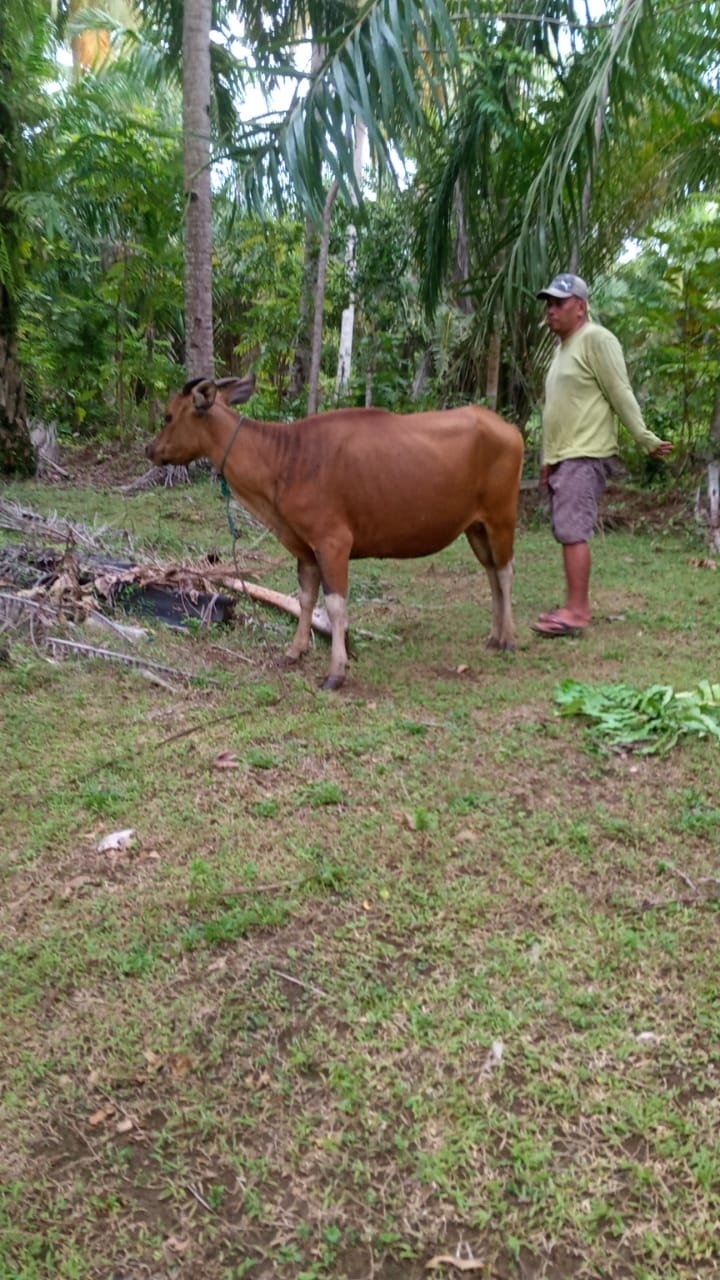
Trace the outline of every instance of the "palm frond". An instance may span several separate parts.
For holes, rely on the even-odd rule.
[[[402,130],[422,127],[424,106],[431,101],[440,112],[446,111],[448,87],[460,59],[450,12],[444,0],[373,0],[363,6],[355,21],[328,45],[328,55],[313,78],[306,94],[292,105],[277,135],[281,159],[291,176],[300,197],[318,216],[322,207],[324,174],[330,171],[346,195],[360,195],[353,172],[353,123],[359,118],[366,125],[370,150],[376,163],[392,170],[390,139],[397,140]]]

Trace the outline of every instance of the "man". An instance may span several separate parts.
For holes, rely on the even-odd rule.
[[[620,344],[611,332],[588,319],[588,289],[584,281],[574,274],[560,274],[536,296],[545,301],[548,327],[560,340],[546,378],[541,481],[548,486],[553,534],[562,545],[566,588],[565,605],[539,617],[532,630],[545,637],[577,636],[592,620],[589,593],[591,558],[589,544],[596,523],[598,503],[612,469],[618,443],[615,415],[623,422],[641,448],[653,457],[666,457],[673,445],[660,439],[645,426],[640,408],[632,390]]]

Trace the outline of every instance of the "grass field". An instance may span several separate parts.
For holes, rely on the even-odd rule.
[[[321,642],[298,672],[282,672],[277,660],[292,631],[281,615],[250,611],[245,626],[176,632],[157,626],[140,653],[199,678],[154,684],[137,671],[102,661],[50,663],[45,652],[11,637],[10,664],[0,666],[2,900],[1,933],[0,1277],[4,1280],[240,1280],[416,1280],[428,1276],[678,1279],[720,1276],[720,1026],[717,895],[706,889],[720,876],[720,747],[705,740],[679,745],[666,759],[592,750],[583,721],[558,717],[553,695],[562,678],[692,687],[700,678],[720,679],[719,574],[690,565],[702,551],[689,534],[615,531],[595,540],[594,627],[580,640],[540,641],[529,624],[560,596],[560,555],[541,519],[518,536],[514,601],[521,643],[513,656],[486,654],[490,592],[464,543],[429,561],[355,564],[350,608],[356,656],[341,694],[319,692],[328,652]],[[229,547],[223,505],[209,483],[126,498],[111,490],[16,485],[10,495],[35,508],[111,525],[117,546],[172,559]],[[293,563],[269,536],[244,563],[268,585],[294,590]],[[130,848],[98,853],[101,838],[124,827],[136,830]]]

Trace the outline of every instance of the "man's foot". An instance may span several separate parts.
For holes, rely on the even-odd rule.
[[[575,636],[582,633],[590,623],[590,615],[572,611],[566,608],[560,608],[540,615],[532,628],[537,634],[548,637]]]
[[[576,626],[562,621],[558,619],[554,619],[543,623],[539,622],[532,626],[532,630],[537,634],[546,638],[569,637],[577,637],[582,634],[585,628]]]
[[[537,619],[537,623],[563,623],[576,628],[584,628],[588,626],[591,620],[591,612],[587,611],[579,611],[570,609],[566,606],[559,606],[551,610],[540,614]]]

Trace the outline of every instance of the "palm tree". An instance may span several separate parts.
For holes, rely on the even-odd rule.
[[[720,164],[709,123],[717,96],[713,81],[718,45],[708,7],[699,3],[684,10],[681,24],[670,10],[656,18],[642,0],[624,0],[592,22],[568,0],[552,11],[536,0],[502,22],[488,23],[466,38],[462,89],[420,153],[416,203],[418,246],[424,260],[423,293],[429,312],[438,304],[452,277],[458,190],[470,231],[471,257],[463,289],[473,300],[473,324],[467,338],[468,352],[482,359],[502,331],[509,343],[504,355],[504,400],[522,420],[535,396],[528,374],[542,355],[534,294],[554,272],[573,266],[591,279],[607,268],[623,244],[663,204],[717,180]],[[717,0],[710,5],[717,19]]]
[[[22,125],[35,116],[39,74],[42,68],[42,47],[45,33],[41,6],[32,0],[21,0],[18,4],[0,8],[0,47],[3,51],[0,67],[0,474],[30,474],[34,470],[35,456],[28,429],[24,388],[17,352],[18,322],[17,301],[20,283],[22,255],[20,249],[22,220],[14,200],[22,189],[23,171]]]
[[[182,59],[185,214],[185,361],[188,378],[212,377],[214,370],[212,305],[212,220],[211,197],[211,108],[210,38],[212,0],[185,0],[183,18],[183,55]]]

